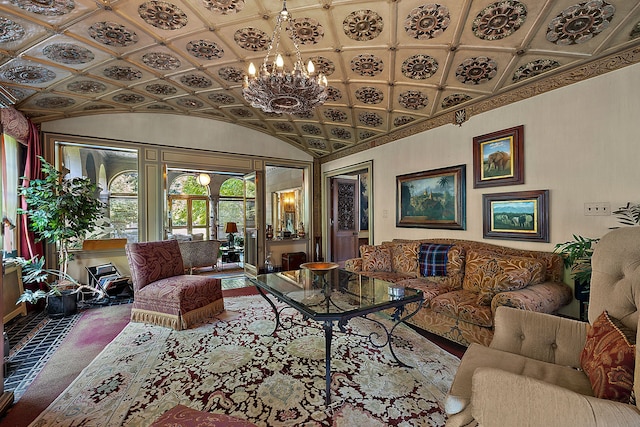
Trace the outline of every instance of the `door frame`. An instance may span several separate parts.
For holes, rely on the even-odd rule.
[[[321,191],[322,204],[322,208],[321,212],[322,216],[321,223],[323,240],[322,243],[322,251],[325,259],[331,259],[332,252],[330,235],[331,207],[331,200],[332,194],[330,185],[332,179],[344,175],[353,175],[354,172],[365,171],[368,175],[368,204],[369,230],[368,243],[373,245],[374,239],[374,208],[373,173],[373,159],[360,163],[328,171],[323,172]]]

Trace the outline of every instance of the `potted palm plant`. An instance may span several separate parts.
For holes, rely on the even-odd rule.
[[[35,258],[31,260],[16,260],[23,268],[26,282],[46,283],[46,290],[26,291],[22,294],[18,302],[24,301],[34,303],[43,298],[47,298],[47,310],[50,315],[58,315],[55,311],[59,300],[66,299],[68,304],[76,299],[77,291],[83,287],[68,274],[68,267],[72,257],[70,250],[73,243],[84,237],[96,228],[97,221],[103,217],[103,203],[96,198],[99,188],[89,179],[85,177],[66,178],[65,174],[40,157],[44,178],[29,180],[28,185],[19,187],[19,194],[25,198],[28,208],[19,210],[20,214],[27,215],[30,229],[34,231],[36,238],[57,245],[57,268],[45,268],[45,258]],[[70,310],[64,307],[62,315],[68,315]]]

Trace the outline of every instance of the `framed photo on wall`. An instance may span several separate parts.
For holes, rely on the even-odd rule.
[[[473,138],[473,157],[474,179],[474,188],[479,188],[509,185],[524,184],[524,153],[523,149],[524,135],[524,125],[510,128]]]
[[[465,230],[466,224],[466,214],[465,210],[466,196],[466,164],[456,166],[421,172],[398,176],[396,178],[397,185],[396,192],[396,226],[404,227],[459,229]]]
[[[549,190],[536,190],[531,191],[500,193],[483,195],[483,238],[489,238],[543,242],[549,242]]]

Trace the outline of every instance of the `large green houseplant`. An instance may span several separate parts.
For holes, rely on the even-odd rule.
[[[31,260],[16,260],[25,270],[25,282],[46,282],[47,290],[34,291],[27,290],[20,298],[19,302],[24,301],[34,303],[41,298],[61,295],[64,288],[76,291],[82,286],[68,274],[68,267],[72,257],[70,250],[73,244],[95,229],[97,221],[103,218],[103,203],[97,199],[98,187],[89,179],[85,177],[68,178],[60,171],[40,157],[42,166],[43,178],[30,180],[27,185],[19,187],[19,194],[24,197],[27,203],[27,209],[19,209],[20,214],[27,215],[30,229],[34,232],[38,240],[44,240],[48,243],[57,245],[57,268],[45,268],[43,258],[35,258]]]

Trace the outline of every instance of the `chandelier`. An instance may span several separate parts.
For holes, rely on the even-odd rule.
[[[313,63],[309,61],[307,67],[303,65],[295,31],[290,29],[291,39],[295,48],[295,60],[292,71],[287,71],[284,65],[284,61],[280,51],[280,39],[283,23],[288,23],[291,19],[284,0],[282,9],[277,18],[275,28],[261,68],[258,71],[252,62],[248,68],[248,76],[245,76],[243,88],[243,96],[253,107],[261,109],[266,112],[296,114],[305,113],[325,102],[327,98],[327,78],[320,72],[316,73]],[[271,56],[272,49],[275,53]]]

